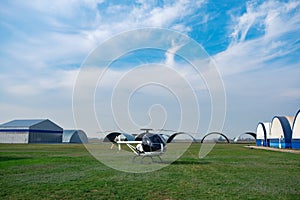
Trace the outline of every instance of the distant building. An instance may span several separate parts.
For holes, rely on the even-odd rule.
[[[63,137],[62,142],[65,143],[88,143],[88,138],[85,132],[81,130],[64,130],[63,133]]]
[[[63,129],[59,126],[51,121],[47,119],[27,119],[25,120],[14,120],[0,125],[0,143],[22,143],[26,144],[31,143],[61,143],[62,141]]]

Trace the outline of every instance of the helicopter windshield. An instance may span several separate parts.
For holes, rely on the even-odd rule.
[[[163,146],[164,147],[166,143],[165,142],[161,137],[161,136],[157,134],[148,133],[144,135],[142,139],[142,145],[145,152],[148,152],[161,150],[161,143]]]

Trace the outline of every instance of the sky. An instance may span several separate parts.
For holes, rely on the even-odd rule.
[[[277,115],[294,116],[300,107],[300,2],[296,0],[274,1],[224,1],[214,0],[190,1],[186,0],[172,1],[143,1],[68,0],[44,1],[3,0],[0,4],[0,124],[15,119],[49,118],[65,129],[76,127],[85,130],[90,137],[98,136],[98,132],[112,130],[135,131],[140,127],[197,132],[203,136],[210,128],[213,107],[225,119],[216,119],[222,124],[222,131],[231,138],[247,131],[255,131],[259,121],[267,122]],[[193,54],[193,49],[187,49],[180,42],[172,40],[165,44],[165,49],[140,49],[122,54],[110,64],[109,68],[103,77],[95,76],[103,72],[105,66],[96,66],[97,72],[85,70],[94,52],[99,49],[99,54],[112,51],[100,47],[104,43],[118,38],[128,31],[145,29],[146,28],[159,29],[185,35],[203,47],[204,52],[220,77],[225,99],[218,99],[217,105],[210,99],[214,96],[215,86],[209,87],[216,80],[209,82],[201,77],[188,61],[178,55],[182,49]],[[86,103],[83,97],[91,94],[94,101],[93,113],[86,112]],[[129,42],[123,41],[124,45],[139,45],[138,40]],[[88,83],[93,79],[98,81],[92,85]],[[161,38],[156,36],[154,43]],[[226,110],[218,107],[224,105]],[[83,87],[78,87],[79,81]],[[89,88],[93,93],[88,94]],[[183,119],[185,125],[180,124]]]

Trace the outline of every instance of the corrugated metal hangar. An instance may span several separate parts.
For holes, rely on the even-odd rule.
[[[62,141],[63,129],[59,126],[53,122],[47,119],[36,119],[30,120],[26,119],[24,120],[14,120],[0,125],[0,143],[25,143],[23,144],[30,143],[61,143]]]

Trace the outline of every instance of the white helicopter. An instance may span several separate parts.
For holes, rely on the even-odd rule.
[[[149,133],[151,132],[148,132],[154,129],[140,129],[145,132],[135,137],[134,136],[130,134],[122,133],[125,137],[125,140],[121,140],[121,134],[121,133],[115,132],[110,133],[110,134],[105,137],[104,142],[111,142],[115,144],[118,144],[118,149],[121,150],[121,144],[126,144],[130,150],[134,153],[133,162],[138,157],[142,157],[142,160],[147,157],[151,158],[151,159],[153,163],[153,157],[158,157],[161,162],[162,162],[162,160],[160,156],[164,154],[166,152],[167,148],[167,143],[170,143],[174,138],[176,136],[180,134],[186,134],[192,137],[193,141],[196,141],[194,137],[187,133],[182,132],[178,132],[173,134],[170,136],[162,134]]]

